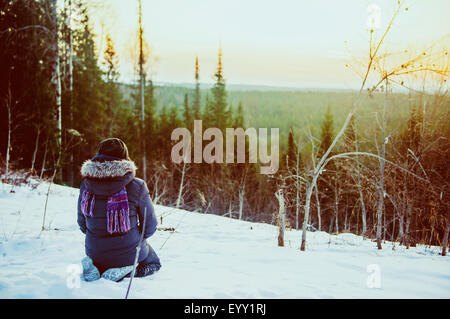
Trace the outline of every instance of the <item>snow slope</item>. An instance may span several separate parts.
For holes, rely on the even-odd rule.
[[[408,250],[385,242],[382,252],[377,250],[375,243],[352,234],[329,235],[323,232],[308,232],[307,252],[299,252],[301,231],[286,231],[286,247],[277,247],[277,228],[271,225],[245,222],[213,215],[200,214],[156,205],[157,216],[164,215],[160,228],[176,228],[175,232],[160,230],[148,240],[162,260],[162,269],[154,276],[134,279],[130,298],[450,298],[450,257],[439,256],[439,248],[419,246]],[[80,262],[84,254],[84,235],[79,231],[76,220],[77,189],[53,185],[47,208],[46,226],[51,229],[40,233],[47,184],[17,187],[10,193],[12,186],[0,183],[0,298],[124,298],[129,279],[116,283],[103,279],[90,283],[80,282],[78,287],[76,272],[80,269]],[[380,269],[380,288],[369,288],[367,284],[368,277],[376,274],[367,270]]]

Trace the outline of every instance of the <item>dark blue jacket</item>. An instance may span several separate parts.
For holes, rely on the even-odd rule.
[[[135,176],[136,165],[131,161],[125,160],[105,160],[109,157],[97,156],[90,160],[86,161],[81,168],[81,173],[83,178],[80,188],[80,195],[78,201],[78,223],[82,232],[86,234],[85,243],[86,255],[90,257],[98,268],[104,269],[127,266],[134,263],[136,249],[141,236],[145,207],[146,211],[146,223],[144,233],[144,238],[148,238],[156,231],[157,221],[146,183]],[[108,234],[106,227],[106,205],[108,196],[116,193],[121,190],[126,185],[130,212],[130,231],[124,234]],[[84,188],[95,195],[95,203],[93,217],[85,217],[81,212],[80,206],[81,196]],[[143,260],[149,255],[149,249],[144,239],[143,241],[138,262]]]

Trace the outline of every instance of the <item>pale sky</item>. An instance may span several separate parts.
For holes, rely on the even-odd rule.
[[[391,18],[397,0],[270,0],[143,0],[143,16],[145,37],[156,59],[151,68],[152,79],[157,82],[194,82],[194,71],[195,55],[199,57],[201,83],[213,83],[212,76],[216,68],[218,47],[222,44],[225,76],[228,84],[248,84],[299,87],[340,88],[356,88],[360,82],[359,77],[344,66],[353,59],[367,53],[369,34],[366,22],[368,17],[368,6],[375,3],[380,9],[380,35]],[[395,49],[425,46],[450,34],[450,0],[411,0],[406,3],[407,11],[403,11],[396,21],[387,39],[386,46]],[[134,75],[127,48],[136,35],[138,6],[138,0],[94,0],[104,7],[93,10],[91,16],[95,33],[100,37],[104,23],[103,34],[110,33],[119,54],[121,79],[125,81],[133,79]]]

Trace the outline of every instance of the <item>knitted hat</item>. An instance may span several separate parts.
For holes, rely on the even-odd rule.
[[[100,142],[97,148],[97,155],[105,155],[119,158],[128,160],[129,159],[129,155],[127,147],[124,142],[120,139],[118,138],[109,138]]]

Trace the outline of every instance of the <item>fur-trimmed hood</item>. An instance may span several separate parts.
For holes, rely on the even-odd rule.
[[[88,160],[83,163],[81,170],[81,174],[83,178],[87,177],[88,178],[102,179],[118,177],[124,176],[129,173],[134,177],[136,172],[137,168],[134,162],[129,160],[122,160],[102,161]]]

